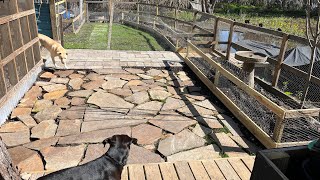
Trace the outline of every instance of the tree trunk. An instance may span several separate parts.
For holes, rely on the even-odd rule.
[[[110,12],[109,17],[110,17],[109,21],[109,25],[108,36],[107,49],[109,50],[111,49],[111,45],[112,29],[113,23],[114,7],[113,0],[110,0],[109,9]]]
[[[18,171],[14,166],[12,162],[12,160],[6,148],[4,143],[0,139],[0,179],[9,180],[19,180],[21,179],[19,175]]]

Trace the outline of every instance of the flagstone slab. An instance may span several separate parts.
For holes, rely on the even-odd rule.
[[[125,85],[128,86],[144,86],[147,84],[140,80],[132,80],[130,81]]]
[[[164,139],[159,142],[158,151],[162,154],[166,156],[168,156],[179,152],[188,150],[203,146],[205,145],[206,141],[188,130],[183,130],[183,131],[175,135],[171,135],[168,137]]]
[[[54,84],[45,86],[42,87],[45,92],[50,92],[62,90],[66,90],[67,89],[66,85],[62,84]]]
[[[211,110],[216,111],[220,113],[224,113],[225,111],[215,105],[207,99],[203,101],[194,102],[193,104],[206,108]]]
[[[39,123],[46,120],[55,120],[62,111],[60,107],[55,105],[52,105],[54,106],[48,107],[39,112],[34,116],[35,120]]]
[[[137,92],[132,95],[125,98],[125,100],[135,104],[141,104],[145,102],[149,101],[149,94],[145,91],[140,91],[142,92]]]
[[[40,77],[41,78],[45,79],[49,79],[57,77],[57,76],[50,72],[45,72],[41,74]]]
[[[149,87],[144,85],[142,86],[130,86],[130,90],[134,93],[142,91],[145,91],[149,89]]]
[[[242,150],[227,134],[223,133],[213,133],[215,134],[211,134],[212,138],[219,144],[223,152],[227,154],[230,157],[237,157],[250,156]]]
[[[125,68],[126,71],[132,74],[141,74],[146,73],[141,69],[129,68]]]
[[[79,120],[75,119],[77,120],[61,120],[59,121],[59,125],[55,136],[66,136],[70,135],[79,134],[82,122],[83,121]]]
[[[78,78],[82,78],[85,76],[81,74],[72,73],[74,74],[69,75],[69,78],[72,79]]]
[[[58,90],[60,91],[55,91],[48,93],[44,94],[44,99],[51,100],[59,99],[60,98],[64,96],[68,91],[69,90]]]
[[[70,119],[68,120],[83,119],[85,111],[85,107],[83,106],[72,106],[72,107],[66,110],[64,110],[59,114],[59,118],[65,120]]]
[[[87,132],[104,129],[109,129],[122,127],[139,125],[140,124],[146,123],[148,121],[145,119],[111,119],[113,120],[97,121],[85,121],[82,123],[81,132]]]
[[[125,134],[129,136],[131,136],[131,128],[129,127],[124,127],[120,128],[108,129],[94,131],[90,132],[81,133],[77,135],[66,136],[64,137],[59,138],[58,144],[72,144],[91,143],[100,143],[104,140],[117,134]]]
[[[84,121],[102,121],[116,119],[120,119],[125,118],[125,114],[120,112],[116,112],[111,110],[104,109],[100,109],[88,107],[85,112],[84,119]]]
[[[23,123],[19,121],[15,121],[17,122],[9,122],[2,125],[1,125],[0,129],[0,133],[10,133],[14,132],[29,131],[29,128]]]
[[[169,97],[168,97],[165,102],[161,110],[162,111],[175,110],[180,108],[188,104],[186,102],[182,100]]]
[[[202,126],[198,124],[196,124],[196,125],[192,130],[193,134],[194,133],[200,137],[202,137],[202,138],[209,134],[211,134],[213,132],[212,129]]]
[[[49,81],[52,83],[61,84],[67,84],[69,82],[69,78],[53,78]]]
[[[163,73],[161,70],[155,69],[151,69],[147,71],[146,74],[146,75],[153,76],[157,76]]]
[[[73,97],[71,100],[71,105],[76,106],[84,105],[86,100],[84,99],[86,98]]]
[[[58,127],[54,120],[47,120],[40,122],[40,123],[31,129],[31,138],[35,138],[39,139],[48,138],[55,136],[57,127]]]
[[[223,127],[223,125],[218,121],[216,117],[212,116],[198,116],[193,118],[198,121],[201,124],[212,129],[217,130],[222,129]]]
[[[110,93],[123,97],[127,97],[132,95],[132,91],[130,89],[116,88],[118,89],[113,89],[109,90],[109,94]]]
[[[35,126],[36,125],[37,125],[36,121],[34,119],[31,115],[23,115],[16,117],[28,127],[31,128]]]
[[[68,96],[75,97],[80,97],[87,98],[91,95],[92,95],[94,91],[92,90],[79,90],[77,91],[70,92],[69,91]]]
[[[85,145],[80,145],[76,146],[58,147],[49,147],[45,148],[40,151],[46,163],[45,166],[46,170],[53,170],[55,171],[71,167],[77,166],[80,162],[83,156],[85,149]]]
[[[134,104],[132,104],[124,100],[120,97],[113,94],[101,92],[97,92],[93,94],[92,94],[88,100],[87,103],[92,104],[94,104],[102,108],[106,108],[110,107],[111,108],[133,108],[134,106]]]
[[[136,126],[132,128],[132,137],[136,138],[139,141],[136,143],[143,145],[152,144],[154,143],[162,137],[162,129],[156,127],[148,124],[143,124]]]
[[[164,161],[161,157],[161,156],[142,147],[136,146],[138,145],[131,144],[128,160],[127,164],[136,164],[153,163],[157,163],[164,162]]]
[[[40,86],[41,87],[54,84],[55,83],[44,81],[36,81],[35,84],[36,86]]]
[[[235,121],[235,120],[228,116],[223,114],[220,114],[217,116],[230,132],[233,136],[244,136],[240,129],[238,124]]]
[[[8,147],[12,147],[28,143],[29,141],[30,143],[30,132],[28,131],[18,131],[20,132],[8,133],[0,133],[0,136],[2,140],[6,145]]]
[[[145,80],[152,80],[153,78],[154,77],[143,74],[137,74],[139,77]]]
[[[194,92],[196,93],[185,94],[185,96],[199,101],[204,101],[206,98],[206,96],[205,96],[200,93]]]
[[[124,80],[117,80],[113,79],[115,80],[109,80],[103,84],[102,83],[102,88],[106,90],[114,89],[119,88],[121,88],[128,82]]]
[[[158,111],[160,111],[161,108],[163,103],[158,101],[149,101],[151,102],[147,102],[139,105],[135,107],[135,109],[142,110]]]
[[[71,87],[73,88],[71,89],[78,90],[80,89],[82,84],[83,84],[84,80],[83,82],[82,78],[73,78],[75,79],[71,79],[68,84],[69,84],[70,88]]]
[[[58,141],[58,137],[53,137],[49,138],[41,139],[22,145],[27,148],[36,150],[38,151],[46,147],[52,146],[56,145]]]
[[[166,99],[167,98],[172,95],[172,94],[166,91],[162,90],[149,90],[150,98],[153,100],[157,100],[162,101]]]
[[[90,81],[86,83],[83,83],[82,86],[84,89],[89,90],[97,89],[103,86],[101,85],[104,84],[106,81],[102,79],[103,80],[98,80]]]
[[[26,115],[30,115],[31,113],[32,108],[24,108],[18,107],[14,109],[11,114],[11,119],[18,117],[16,116]]]
[[[104,80],[104,78],[105,76],[97,74],[98,73],[92,73],[88,74],[85,78],[86,79],[88,79],[92,81],[103,80]]]
[[[140,77],[136,75],[128,74],[114,74],[111,76],[118,78],[122,79],[123,80],[127,80],[125,81],[140,79]]]
[[[111,145],[107,144],[105,146],[102,144],[89,144],[86,150],[85,156],[84,157],[82,161],[81,161],[79,165],[85,164],[96,159],[101,157],[102,156],[106,153],[110,146]]]
[[[181,108],[177,109],[177,111],[187,116],[191,116],[191,117],[195,116],[206,115],[214,115],[218,113],[211,110],[195,105],[190,104]]]
[[[47,108],[51,108],[49,107],[53,106],[53,102],[50,100],[44,99],[40,99],[42,100],[38,100],[36,101],[32,110],[32,112],[39,112]]]
[[[212,160],[218,158],[220,158],[220,150],[218,146],[216,145],[211,145],[213,144],[206,146],[197,148],[190,150],[174,154],[167,157],[167,162],[186,161],[191,161],[208,160]]]
[[[55,100],[54,104],[62,108],[68,108],[70,103],[70,101],[67,97],[64,97],[60,98],[56,100]]]
[[[58,77],[62,77],[63,78],[68,76],[72,74],[73,72],[74,74],[74,70],[61,70],[59,71],[55,71],[54,74],[60,76]]]

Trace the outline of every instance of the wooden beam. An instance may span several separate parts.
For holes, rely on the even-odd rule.
[[[54,3],[54,1],[50,1],[50,6],[49,4],[50,10],[51,26],[52,30],[51,28],[53,37],[54,40],[59,40],[58,35],[57,24],[56,13],[56,9],[55,9],[56,7]]]
[[[288,35],[286,34],[284,34],[282,39],[282,43],[280,48],[280,52],[278,56],[278,61],[275,67],[272,83],[272,86],[275,87],[277,86],[279,80],[281,69],[281,65],[282,65],[284,60],[287,47],[288,41]]]
[[[22,17],[24,17],[35,13],[34,9],[30,10],[24,11],[23,12],[15,13],[15,14],[3,17],[0,17],[0,25],[7,23],[14,20],[19,19]]]
[[[320,108],[316,108],[312,109],[301,109],[291,110],[287,110],[285,114],[285,118],[296,118],[309,116],[314,117],[319,117],[320,115]]]
[[[284,125],[285,127],[284,117],[281,117],[277,116],[276,119],[276,121],[273,133],[273,139],[276,141],[274,142],[280,143],[283,135]]]
[[[230,27],[228,39],[228,44],[226,54],[226,60],[229,60],[230,59],[231,49],[232,42],[234,29],[234,23],[233,21],[230,25]]]

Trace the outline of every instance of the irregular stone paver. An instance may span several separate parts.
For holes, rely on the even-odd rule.
[[[155,69],[151,69],[147,71],[146,74],[150,76],[157,76],[163,73],[161,70]]]
[[[27,126],[30,128],[35,127],[33,126],[37,125],[36,121],[34,120],[32,116],[28,115],[24,115],[16,117]]]
[[[71,119],[69,120],[82,119],[84,117],[85,107],[81,106],[74,106],[66,110],[64,110],[59,114],[59,118],[64,120]]]
[[[166,156],[167,156],[183,151],[203,146],[206,143],[204,139],[202,138],[201,138],[188,130],[183,130],[183,131],[175,135],[172,135],[163,140],[162,140],[159,142],[158,151],[162,154]]]
[[[135,104],[141,104],[148,101],[149,100],[149,96],[147,92],[146,91],[142,91],[140,92],[134,93],[134,94],[130,96],[125,98],[125,100]]]
[[[192,116],[209,115],[213,115],[218,114],[213,111],[196,105],[188,104],[190,105],[185,106],[181,108],[177,109],[177,111],[187,116]]]
[[[37,152],[26,148],[21,146],[19,146],[9,149],[8,150],[8,151],[12,159],[14,165],[15,164],[18,168],[18,169],[20,172],[21,173],[32,171],[42,171],[44,170],[44,166],[42,160],[40,156]]]
[[[81,120],[60,120],[59,123],[58,130],[57,128],[56,136],[64,136],[76,134],[79,134],[80,132],[81,122],[82,124]]]
[[[122,89],[119,88],[115,89],[111,89],[109,92],[116,95],[123,97],[131,96],[132,95],[132,91],[129,89]]]
[[[133,144],[131,144],[130,149],[129,155],[128,159],[127,164],[136,164],[151,163],[155,163],[164,162],[164,161],[161,157],[161,156],[157,154],[145,149],[145,148],[137,146]]]
[[[36,101],[32,110],[32,112],[38,112],[43,110],[47,108],[50,108],[53,104],[54,103],[50,100],[42,99],[43,100],[38,100]]]
[[[72,97],[80,97],[87,98],[94,92],[91,90],[80,90],[76,91],[70,92],[67,94]]]
[[[40,86],[41,87],[54,84],[55,83],[43,81],[36,81],[35,84],[36,86]]]
[[[69,86],[73,87],[72,88],[72,89],[77,90],[79,90],[80,89],[82,84],[83,84],[84,81],[80,78],[73,78],[75,79],[71,79],[69,82]]]
[[[145,91],[149,89],[149,87],[147,86],[130,86],[130,90],[134,93],[141,91]]]
[[[205,137],[207,135],[212,133],[212,129],[202,126],[198,124],[197,124],[192,131],[194,133],[200,137]]]
[[[19,131],[21,132],[7,133],[0,133],[0,136],[2,140],[6,145],[7,147],[11,147],[21,145],[30,142],[30,132],[28,131]]]
[[[130,73],[132,74],[136,74],[145,73],[144,71],[140,69],[130,68],[126,68],[125,70]]]
[[[167,159],[168,162],[185,161],[204,160],[210,160],[221,157],[219,156],[220,151],[219,147],[216,145],[209,145],[207,146],[201,147],[194,149],[182,152],[181,152],[168,156]]]
[[[89,144],[86,150],[86,152],[84,158],[81,162],[80,165],[87,163],[96,159],[102,156],[106,153],[110,146],[109,144],[105,144],[107,145],[105,146],[102,144]]]
[[[103,84],[102,83],[102,88],[106,90],[118,88],[122,88],[127,82],[128,81],[122,80],[118,79],[120,80],[109,80]]]
[[[151,102],[147,102],[143,104],[141,104],[136,107],[135,108],[135,109],[144,110],[155,111],[159,111],[161,108],[163,103],[158,101],[149,101]]]
[[[113,77],[115,77],[120,78],[120,79],[129,81],[130,80],[140,79],[140,77],[136,75],[126,74],[114,74]]]
[[[39,112],[34,116],[35,120],[39,123],[46,120],[55,120],[60,113],[62,112],[61,108],[55,105],[54,104],[53,106],[46,108]]]
[[[29,131],[29,129],[26,125],[19,121],[15,121],[17,122],[11,122],[3,124],[0,128],[0,133],[10,133],[14,132]]]
[[[232,118],[228,116],[223,114],[220,114],[217,116],[221,121],[227,128],[233,136],[244,136],[240,129],[238,125]]]
[[[213,129],[222,129],[223,127],[223,125],[213,116],[199,116],[195,117],[195,119],[196,120],[201,124],[205,126],[209,127]]]
[[[36,85],[32,87],[25,95],[20,101],[19,105],[18,106],[18,107],[25,108],[32,108],[34,104],[34,102],[38,99],[36,98],[42,95],[42,88]]]
[[[64,96],[68,91],[69,90],[58,90],[60,91],[55,91],[48,93],[44,94],[44,99],[51,100],[59,99],[60,98]]]
[[[152,78],[154,77],[143,74],[137,74],[138,76],[145,80],[149,80],[154,79]]]
[[[152,100],[158,100],[162,101],[169,97],[170,96],[172,95],[166,91],[160,90],[149,90],[149,93]]]
[[[59,138],[58,144],[73,144],[92,143],[100,143],[104,140],[117,134],[125,134],[129,136],[131,136],[131,128],[129,127],[122,127],[124,128],[119,128],[109,129],[99,130],[91,132],[81,133],[77,135],[66,136],[64,137]]]
[[[53,78],[49,81],[52,83],[63,84],[67,84],[69,82],[69,78]]]
[[[216,141],[220,146],[223,152],[224,152],[230,157],[237,157],[250,156],[242,150],[227,134],[223,133],[215,133],[211,135]]]
[[[31,114],[31,110],[33,109],[29,108],[22,108],[18,107],[16,108],[12,111],[11,118],[12,119],[17,117],[18,116],[25,115],[29,115]]]
[[[185,96],[186,96],[199,101],[202,101],[206,99],[207,98],[200,93],[191,93],[189,94],[185,94]]]
[[[60,98],[56,100],[55,100],[54,104],[62,108],[66,108],[69,107],[70,101],[67,97],[64,97]]]
[[[60,76],[59,77],[65,78],[63,77],[66,77],[70,75],[75,71],[73,70],[62,70],[61,71],[57,71],[53,74]]]
[[[145,86],[146,84],[140,80],[133,80],[129,81],[126,85],[127,86]]]
[[[194,104],[208,109],[219,112],[220,113],[224,113],[225,111],[215,105],[208,100],[206,100],[199,102],[195,102]]]
[[[40,151],[43,156],[45,161],[46,161],[46,165],[45,166],[46,170],[58,170],[76,166],[80,163],[81,159],[82,159],[85,148],[85,145],[78,145],[78,146],[58,147],[49,147],[45,148]]]
[[[82,87],[87,90],[90,90],[97,89],[102,86],[102,83],[103,85],[106,81],[102,79],[103,80],[98,80],[92,81],[82,84]]]
[[[260,148],[250,141],[245,138],[246,137],[234,136],[230,136],[230,138],[234,140],[238,145],[251,153],[256,153],[261,150],[263,149],[261,148]]]
[[[187,104],[186,102],[182,100],[169,97],[168,97],[161,110],[162,111],[175,110],[180,108],[186,105]]]
[[[46,147],[52,146],[56,145],[56,144],[58,141],[58,137],[50,137],[52,138],[47,138],[34,141],[23,145],[23,146],[28,148],[31,149],[38,150],[38,151]]]
[[[156,141],[162,137],[162,129],[158,128],[157,127],[146,124],[143,124],[136,126],[132,128],[132,137],[136,138],[139,141],[136,143],[144,145],[147,144],[152,144],[156,142]]]
[[[122,98],[113,94],[101,92],[97,92],[93,94],[92,94],[88,100],[87,103],[92,104],[94,104],[102,108],[106,107],[106,108],[110,107],[111,108],[133,108],[134,104],[132,104],[123,100]]]
[[[72,74],[68,76],[70,77],[68,78],[73,79],[78,78],[82,78],[85,76],[81,74]]]
[[[125,118],[125,114],[120,112],[111,111],[111,110],[104,109],[90,108],[91,107],[87,108],[86,109],[84,117],[84,121],[102,121],[116,119],[120,119]]]
[[[71,105],[75,106],[84,105],[85,103],[85,99],[84,98],[74,97],[71,99]]]
[[[148,121],[145,119],[114,119],[110,120],[106,119],[105,121],[85,121],[82,123],[81,132],[87,132],[104,129],[108,129],[120,127],[129,126],[134,126],[140,124],[146,123]]]
[[[102,75],[100,75],[96,73],[92,73],[88,74],[85,78],[91,80],[92,81],[103,80],[104,78],[104,76]]]
[[[57,77],[57,76],[50,72],[45,72],[39,76],[41,77],[39,78],[49,79]]]
[[[67,89],[66,85],[62,84],[54,84],[45,86],[42,87],[44,91],[49,92],[57,91],[61,90],[65,90]]]
[[[31,129],[31,138],[36,138],[40,139],[53,137],[56,133],[57,125],[54,120],[46,120],[41,122],[37,125]]]

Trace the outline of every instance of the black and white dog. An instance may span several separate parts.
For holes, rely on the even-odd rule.
[[[79,166],[66,169],[55,172],[43,177],[39,178],[41,180],[121,180],[121,175],[123,168],[126,164],[129,154],[130,146],[132,143],[136,143],[137,140],[126,135],[115,135],[105,140],[104,143],[108,142],[110,145],[110,147],[106,154],[99,158],[95,160]]]

